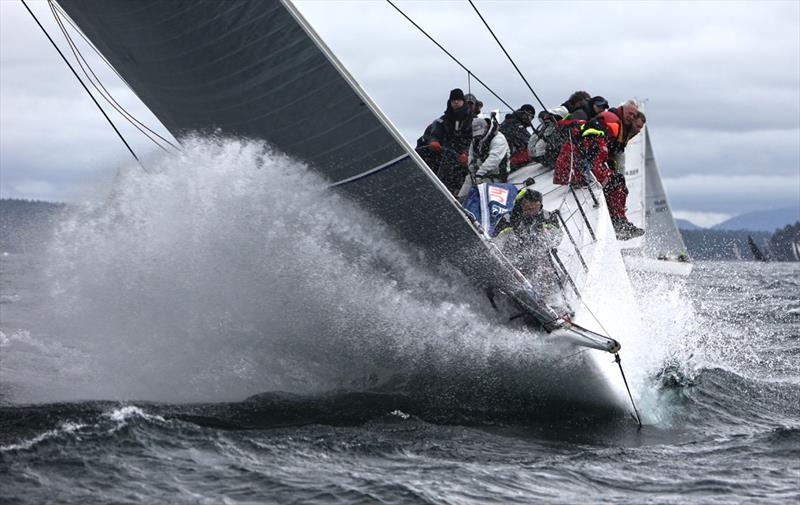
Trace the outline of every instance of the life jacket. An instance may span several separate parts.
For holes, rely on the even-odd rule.
[[[480,164],[484,163],[490,154],[492,141],[499,131],[499,125],[494,117],[492,116],[487,133],[477,141],[472,143],[471,147],[473,160],[477,160]],[[498,178],[498,182],[506,182],[508,174],[509,157],[507,153],[499,163],[497,180]]]
[[[471,125],[473,117],[468,107],[466,105],[458,109],[452,109],[448,106],[444,114],[433,122],[432,135],[435,139],[440,141],[443,145],[459,153],[467,151],[471,138]]]
[[[522,112],[516,111],[507,115],[500,127],[500,132],[504,134],[509,145],[510,153],[510,158],[509,162],[511,170],[518,168],[527,164],[530,160],[528,152],[528,145],[530,138],[530,134],[527,129],[530,123],[525,123],[521,117]]]
[[[605,185],[614,171],[608,166],[609,154],[609,143],[613,141],[621,129],[617,116],[605,110],[599,114],[591,121],[583,125],[581,134],[582,140],[581,144],[583,151],[584,160],[589,162],[591,171],[601,185]]]
[[[608,167],[609,149],[609,140],[615,138],[621,128],[614,115],[606,111],[599,114],[591,121],[567,120],[561,121],[568,130],[569,140],[564,143],[557,159],[554,174],[554,183],[558,184],[579,183],[585,182],[582,169],[587,162],[594,176],[601,185],[605,185],[613,171]]]
[[[615,135],[612,142],[609,143],[610,153],[613,155],[624,151],[628,143],[631,138],[629,129],[623,122],[622,106],[618,108],[612,108],[607,111],[615,116],[618,120],[619,130]]]

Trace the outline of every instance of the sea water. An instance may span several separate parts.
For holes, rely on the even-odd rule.
[[[645,426],[640,430],[622,409],[593,406],[581,392],[587,389],[584,355],[563,356],[529,332],[502,327],[483,298],[459,277],[393,240],[387,229],[332,192],[302,165],[255,142],[194,138],[181,156],[161,159],[151,174],[122,170],[109,197],[82,206],[66,217],[46,249],[0,257],[0,497],[12,503],[579,503],[792,503],[800,499],[800,269],[796,264],[700,263],[688,279],[633,276],[644,331],[623,345],[622,355]]]

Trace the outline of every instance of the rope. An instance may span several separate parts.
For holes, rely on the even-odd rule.
[[[474,77],[481,85],[507,107],[511,110],[515,110],[480,79],[432,37],[406,14],[390,0],[385,0],[415,27],[422,33],[464,70]]]
[[[558,363],[565,360],[576,356],[582,353],[586,352],[590,350],[590,348],[585,347],[580,350],[565,357],[562,357],[551,361],[551,363]]]
[[[60,49],[43,26],[24,0],[20,0],[23,5],[35,21],[50,42],[70,69],[74,75],[113,129],[142,169],[147,173],[149,172],[136,155],[128,143],[98,102]]]
[[[151,134],[157,137],[179,152],[180,148],[148,127],[137,119],[115,100],[113,96],[102,83],[93,70],[77,46],[63,23],[58,11],[55,9],[53,0],[48,0],[51,11],[83,73],[95,89],[104,99],[108,103],[133,126],[152,142],[165,152],[170,152],[149,134]],[[74,28],[76,26],[71,23]]]
[[[51,2],[53,6],[57,9],[63,19],[67,21],[72,27],[81,37],[84,41],[104,62],[121,80],[127,82],[123,77],[107,59],[96,47],[92,41],[88,39],[72,20],[59,4],[56,3],[51,0],[47,0]]]
[[[618,365],[627,391],[635,414],[635,418],[640,429],[642,426],[641,418],[640,417],[634,401],[629,387],[627,381],[624,371],[621,364],[621,359],[619,353],[615,353],[615,361]]]
[[[483,17],[475,5],[472,0],[468,1],[477,14],[485,26],[489,31],[515,69],[527,86],[528,88],[541,106],[543,110],[546,110],[547,108],[538,96],[521,71],[514,61],[489,25]]]

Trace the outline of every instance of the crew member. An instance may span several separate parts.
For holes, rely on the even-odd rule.
[[[417,150],[429,166],[450,191],[454,194],[458,191],[467,172],[468,156],[467,152],[472,136],[472,111],[466,103],[464,94],[461,89],[455,88],[450,93],[445,112],[441,117],[433,121],[417,141]]]
[[[570,115],[570,118],[579,120],[588,121],[592,119],[602,112],[609,108],[608,102],[601,96],[596,96],[587,101],[581,102],[581,106]]]
[[[550,256],[550,251],[559,245],[563,235],[556,212],[550,212],[543,209],[541,192],[529,189],[523,189],[517,194],[512,211],[509,216],[497,225],[496,242],[503,252],[526,277],[545,293],[553,293],[558,286],[558,276]]]
[[[625,180],[625,158],[624,151],[629,141],[639,133],[644,126],[646,119],[645,115],[638,110],[638,106],[635,100],[631,99],[618,108],[611,108],[608,112],[614,114],[619,118],[621,127],[618,133],[609,144],[608,165],[612,172],[608,183],[604,185],[604,193],[614,229],[619,240],[626,240],[640,236],[644,234],[644,230],[635,226],[627,219],[626,212],[627,196],[629,192]]]
[[[509,147],[506,138],[500,131],[494,113],[489,119],[477,118],[472,121],[472,140],[469,150],[468,161],[469,173],[463,181],[458,197],[463,202],[472,186],[485,182],[505,182],[508,174]]]
[[[535,110],[533,106],[529,104],[524,104],[517,110],[512,113],[507,115],[500,126],[500,131],[507,139],[510,151],[510,158],[509,162],[510,172],[529,163],[528,145],[531,135],[527,128],[532,128],[532,122],[535,116]]]

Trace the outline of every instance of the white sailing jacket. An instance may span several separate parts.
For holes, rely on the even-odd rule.
[[[507,140],[503,134],[498,131],[491,141],[487,158],[481,164],[480,160],[474,158],[473,152],[474,142],[480,142],[480,140],[473,139],[469,151],[468,165],[471,171],[476,177],[481,178],[491,177],[496,178],[500,176],[500,165],[504,158],[508,158],[510,150]]]

